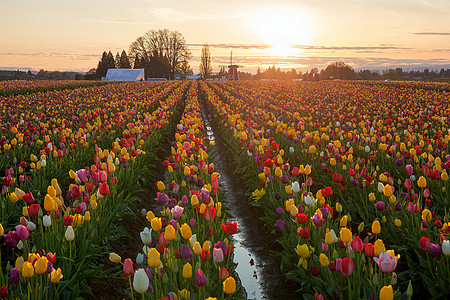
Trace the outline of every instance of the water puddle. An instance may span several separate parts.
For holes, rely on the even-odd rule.
[[[227,142],[213,132],[217,130],[214,124],[210,123],[206,115],[205,111],[202,111],[204,121],[206,126],[208,139],[216,142],[215,153],[212,157],[212,161],[220,175],[219,182],[223,190],[225,199],[225,203],[232,217],[231,221],[237,222],[238,229],[238,233],[233,236],[234,252],[234,260],[238,265],[236,270],[247,295],[247,299],[283,299],[302,298],[295,294],[296,287],[291,284],[286,283],[280,272],[280,262],[270,255],[270,250],[274,250],[277,246],[273,237],[268,230],[264,227],[264,223],[259,219],[263,212],[259,209],[252,206],[248,203],[248,197],[245,195],[246,189],[241,180],[238,176],[233,174],[235,170],[235,165],[232,157],[227,148]]]

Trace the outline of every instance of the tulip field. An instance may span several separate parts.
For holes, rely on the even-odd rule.
[[[411,82],[323,81],[317,82],[259,81],[180,81],[121,83],[38,82],[0,82],[0,154],[1,200],[0,215],[0,297],[15,299],[107,299],[111,296],[95,294],[95,280],[119,280],[124,284],[115,286],[128,299],[243,299],[246,295],[234,262],[233,236],[244,224],[234,222],[221,180],[221,170],[217,170],[210,157],[226,150],[236,166],[235,175],[248,191],[244,201],[255,208],[265,225],[261,232],[272,237],[279,246],[268,249],[279,261],[281,274],[266,274],[266,280],[278,275],[298,287],[293,299],[444,299],[450,296],[450,224],[449,199],[450,84]],[[131,233],[141,238],[137,253],[122,253],[111,246]],[[122,225],[126,217],[138,219],[147,225],[130,233]],[[206,121],[214,125],[216,138],[227,144],[219,149],[207,130]],[[136,203],[147,202],[148,210],[136,211]],[[157,170],[166,175],[153,180]],[[151,177],[152,190],[143,183]]]

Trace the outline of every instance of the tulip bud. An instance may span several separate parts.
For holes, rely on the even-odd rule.
[[[70,242],[71,241],[73,241],[75,237],[74,235],[74,231],[72,226],[68,226],[66,230],[65,235],[66,240]]]

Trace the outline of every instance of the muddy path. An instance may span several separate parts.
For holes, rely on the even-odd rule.
[[[232,220],[238,223],[238,233],[233,236],[233,242],[235,247],[234,259],[238,266],[236,270],[249,299],[302,299],[295,291],[300,287],[292,282],[286,282],[280,271],[280,262],[270,254],[270,250],[282,250],[276,242],[274,237],[265,226],[263,221],[259,219],[264,213],[262,209],[250,205],[246,193],[246,188],[239,176],[234,174],[236,167],[232,154],[228,151],[227,142],[217,134],[218,128],[216,124],[208,118],[209,111],[203,102],[202,109],[204,121],[206,125],[208,138],[215,141],[216,148],[212,160],[220,176],[220,183],[224,192],[224,201]]]

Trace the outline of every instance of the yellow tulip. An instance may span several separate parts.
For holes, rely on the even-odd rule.
[[[342,227],[346,227],[347,225],[348,217],[349,216],[345,215],[340,219],[340,226]]]
[[[430,222],[432,218],[432,214],[430,210],[426,209],[424,209],[422,213],[422,220],[425,220],[426,222]]]
[[[76,173],[72,170],[70,170],[69,173],[69,175],[71,179],[75,179],[77,177]]]
[[[48,193],[51,197],[55,197],[57,196],[56,193],[56,189],[52,186],[48,186],[47,191],[47,195]]]
[[[32,264],[29,262],[27,261],[23,263],[22,270],[22,276],[26,278],[32,277],[34,274],[34,268]]]
[[[210,249],[211,245],[209,241],[206,241],[204,242],[202,247],[203,251],[208,252]]]
[[[24,262],[24,258],[21,256],[20,256],[16,259],[15,264],[15,268],[19,269],[19,271],[22,271],[23,266]]]
[[[169,224],[170,225],[167,225],[165,229],[164,238],[168,241],[174,240],[176,232],[173,226]]]
[[[223,289],[226,294],[233,294],[235,292],[236,288],[236,283],[234,278],[230,276],[223,282]]]
[[[393,195],[391,186],[388,184],[387,183],[384,187],[383,192],[386,197],[391,197]]]
[[[191,205],[195,206],[199,204],[199,202],[198,198],[196,194],[193,194],[191,197]]]
[[[157,217],[156,217],[152,219],[151,220],[151,225],[152,229],[156,231],[160,231],[162,228],[162,223],[161,218]]]
[[[22,200],[24,195],[25,195],[25,192],[22,190],[18,188],[15,188],[15,193],[18,199],[21,200]]]
[[[52,197],[51,195],[47,194],[46,195],[44,199],[44,206],[45,210],[49,212],[55,210],[57,208],[55,202]]]
[[[382,231],[381,230],[380,222],[377,220],[373,222],[372,225],[372,233],[374,234],[378,234]]]
[[[399,229],[402,225],[402,221],[401,220],[397,218],[397,219],[394,220],[395,227],[396,225]]]
[[[180,230],[181,234],[184,239],[188,239],[192,236],[192,232],[190,226],[186,223],[185,223],[181,226]]]
[[[48,261],[47,257],[43,256],[36,261],[36,262],[34,266],[36,275],[37,274],[42,274],[46,271],[47,267]]]
[[[327,267],[330,263],[329,258],[323,253],[321,253],[319,257],[319,260],[322,267]]]
[[[340,238],[343,243],[350,243],[352,239],[352,235],[351,231],[347,228],[343,227],[345,228],[341,228],[340,234]]]
[[[157,250],[156,248],[151,248],[148,254],[148,265],[151,267],[157,268],[161,265],[160,254]]]
[[[425,178],[422,176],[420,176],[417,182],[417,185],[422,188],[426,187],[427,183]]]
[[[157,187],[159,191],[164,191],[166,189],[164,183],[162,181],[158,181],[157,183]]]
[[[386,249],[384,244],[382,240],[381,239],[377,239],[374,244],[374,251],[375,257],[379,257],[379,256],[382,252],[386,252]]]
[[[12,192],[9,196],[9,200],[13,203],[17,202],[19,200],[16,193],[14,192]]]
[[[384,286],[380,291],[379,299],[382,300],[392,300],[394,298],[392,285],[388,285],[390,286]]]
[[[184,278],[188,279],[192,277],[192,265],[190,263],[186,263],[183,268],[182,274],[183,278]]]
[[[57,269],[53,269],[53,270],[50,275],[51,281],[52,283],[56,283],[60,281],[63,277],[63,275],[61,273],[61,269],[59,268]]]
[[[152,219],[156,217],[155,216],[153,212],[152,211],[148,211],[146,215],[146,218],[150,223]]]
[[[121,261],[121,257],[117,254],[113,252],[109,254],[109,258],[111,262],[115,263],[119,263]]]
[[[4,229],[1,223],[0,226],[0,235],[1,237],[4,233]]]
[[[198,241],[194,243],[193,248],[194,254],[199,255],[202,253],[202,248],[199,242]]]

